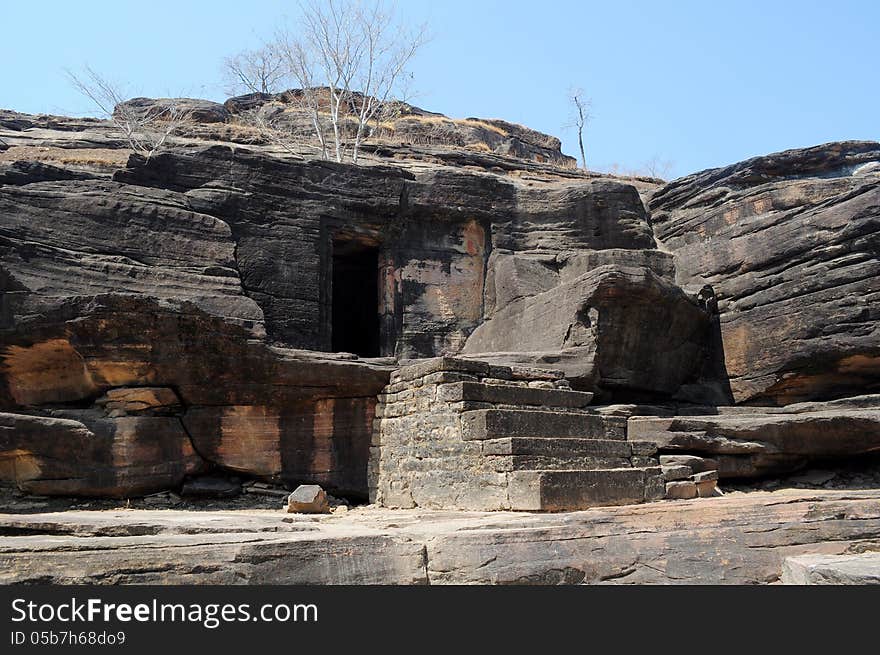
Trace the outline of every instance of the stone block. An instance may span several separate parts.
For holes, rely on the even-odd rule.
[[[438,400],[447,402],[470,401],[496,404],[572,408],[584,408],[590,404],[594,394],[549,388],[520,387],[505,385],[491,385],[482,383],[466,382],[451,383],[438,386]]]
[[[328,497],[324,490],[318,485],[301,485],[288,496],[287,513],[330,514],[330,506]]]
[[[662,465],[662,475],[664,480],[668,482],[687,479],[693,475],[693,471],[690,467],[681,465]]]
[[[696,498],[698,494],[697,485],[690,481],[675,481],[666,483],[666,499],[691,499]]]

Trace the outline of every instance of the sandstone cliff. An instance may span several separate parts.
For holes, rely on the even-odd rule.
[[[261,141],[241,117],[249,112],[289,112],[281,97],[194,103],[196,123],[150,160],[130,154],[106,122],[0,112],[0,359],[0,478],[37,493],[125,496],[178,486],[186,477],[216,468],[284,483],[317,482],[344,494],[364,496],[377,398],[398,365],[420,358],[455,354],[495,364],[558,369],[577,391],[594,393],[594,404],[637,403],[607,411],[621,415],[719,414],[717,407],[744,403],[767,406],[862,395],[879,389],[880,144],[852,142],[782,153],[662,184],[657,180],[615,178],[573,170],[553,138],[498,121],[454,121],[405,106],[389,129],[410,143],[377,143],[361,167],[314,160],[306,148],[298,155]],[[724,452],[739,430],[752,433],[773,414],[756,412],[752,422],[653,424],[639,434],[674,451]],[[817,423],[791,419],[786,435],[760,451],[734,449],[727,471],[746,476],[801,463],[811,450],[789,448]],[[875,396],[854,408],[836,407],[839,429],[862,435],[820,450],[824,456],[855,455],[880,448]],[[697,440],[667,438],[669,433],[699,432]]]

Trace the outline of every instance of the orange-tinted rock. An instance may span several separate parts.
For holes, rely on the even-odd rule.
[[[4,413],[0,414],[0,479],[9,482],[30,493],[52,495],[123,497],[148,493],[178,486],[186,476],[203,470],[205,464],[193,449],[188,437],[178,419],[173,417],[129,417],[109,419],[96,412],[70,411],[62,413],[66,418]]]
[[[164,387],[122,387],[108,390],[104,396],[96,400],[95,404],[103,407],[108,414],[174,414],[181,410],[180,400],[174,390]]]

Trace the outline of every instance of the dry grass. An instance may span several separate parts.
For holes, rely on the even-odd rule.
[[[79,166],[118,167],[126,164],[131,153],[129,149],[88,149],[82,148],[72,149],[52,147],[22,146],[12,146],[7,150],[0,153],[0,162],[29,161],[35,161],[58,165]]]
[[[462,119],[454,121],[459,124],[464,124],[475,125],[498,134],[505,137],[509,136],[510,133],[496,125],[484,122],[484,121],[476,119]]]
[[[458,126],[468,126],[477,127],[491,131],[503,136],[509,136],[509,133],[497,126],[477,119],[452,119],[447,117],[437,116],[422,116],[410,115],[402,118],[409,120],[415,120],[421,123],[428,124],[450,124]]]
[[[493,153],[492,149],[485,143],[479,142],[465,145],[465,148],[476,152],[487,153]]]

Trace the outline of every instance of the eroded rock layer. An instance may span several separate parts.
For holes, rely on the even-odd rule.
[[[665,248],[674,253],[678,283],[685,285],[710,285],[717,296],[726,367],[734,400],[756,404],[780,404],[861,394],[880,388],[880,145],[874,142],[848,142],[780,153],[684,177],[655,192],[650,202],[654,232]]]
[[[176,487],[201,474],[241,475],[284,484],[319,483],[335,493],[366,498],[369,490],[389,504],[440,507],[552,510],[714,493],[716,478],[757,476],[797,467],[815,457],[853,457],[876,451],[876,408],[858,400],[782,410],[773,406],[858,396],[880,389],[880,256],[880,145],[858,141],[783,153],[697,174],[658,188],[656,181],[615,178],[571,170],[553,138],[499,121],[453,121],[413,109],[388,129],[415,136],[440,125],[439,145],[374,142],[359,166],[322,161],[256,140],[243,147],[242,119],[249,112],[285,113],[285,98],[238,98],[224,105],[191,100],[195,123],[151,159],[131,155],[108,123],[0,111],[0,478],[34,493],[123,496]],[[424,384],[431,373],[398,379],[433,363],[421,360],[454,354],[483,373]],[[372,444],[372,460],[387,477],[367,481]],[[737,414],[736,403],[764,407]]]
[[[785,558],[811,553],[840,556],[875,549],[880,523],[880,492],[872,492],[795,491],[746,494],[711,500],[666,502],[556,514],[402,511],[363,509],[319,519],[276,512],[243,512],[117,511],[0,515],[0,562],[0,581],[4,584],[515,584],[524,585],[599,584],[763,584],[781,581]]]

